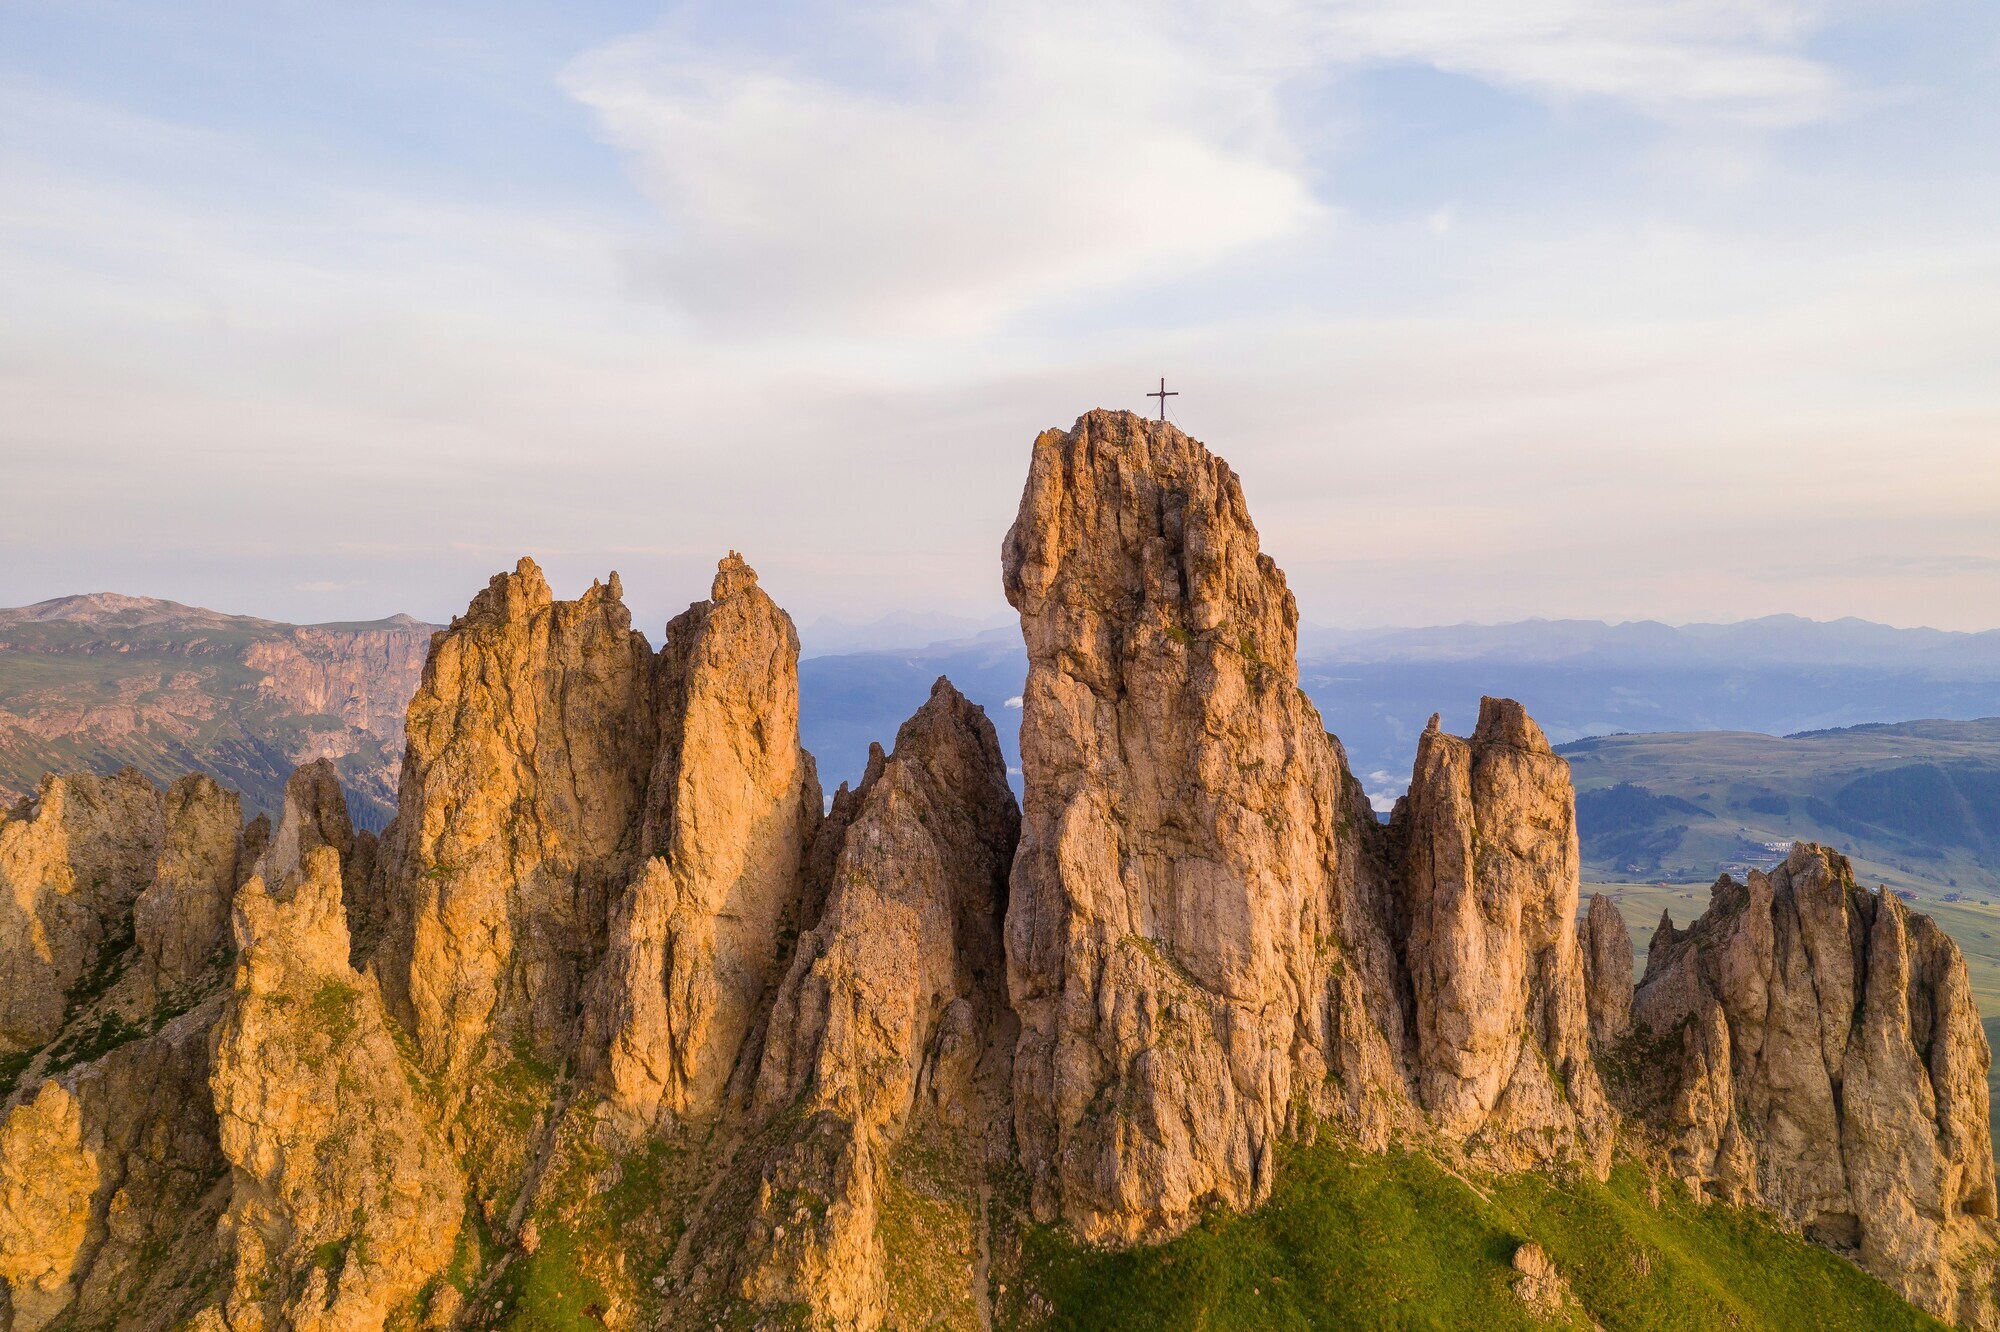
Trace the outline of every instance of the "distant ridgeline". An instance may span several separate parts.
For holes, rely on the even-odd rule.
[[[2000,633],[1956,634],[1780,616],[1732,625],[1669,626],[1555,621],[1373,632],[1302,630],[1299,680],[1347,749],[1351,766],[1382,813],[1402,790],[1427,718],[1441,707],[1447,727],[1470,727],[1482,693],[1519,698],[1557,743],[1609,732],[1754,731],[1773,735],[1919,717],[2000,717]],[[403,710],[415,689],[431,627],[401,616],[365,624],[298,626],[103,593],[0,612],[0,800],[27,793],[43,771],[82,768],[107,774],[129,763],[161,783],[194,768],[243,791],[253,810],[275,814],[289,768],[317,756],[334,757],[361,826],[378,829],[393,812]],[[868,744],[887,740],[943,673],[992,716],[1018,792],[1018,715],[1028,663],[1017,631],[997,630],[945,642],[807,656],[800,662],[801,731],[830,785],[860,780]],[[1592,873],[1666,875],[1676,868],[1710,876],[1719,865],[1756,862],[1762,847],[1713,846],[1696,836],[1677,857],[1667,830],[1699,819],[1665,809],[1587,808],[1583,828]],[[1783,818],[1752,805],[1775,840],[1803,835],[1867,841],[1905,829],[1930,844],[1905,815],[1883,809],[1893,793],[1803,791],[1780,776],[1747,800],[1814,799]],[[1936,777],[1910,775],[1909,804],[1943,810],[1937,844],[1966,845],[1980,790],[1957,791],[1941,806]],[[906,617],[872,633],[931,631],[952,621]],[[1662,795],[1679,789],[1609,772]],[[1954,756],[1952,762],[1988,763],[1992,751]],[[1909,853],[1913,876],[1931,873]],[[853,641],[853,629],[822,641]]]
[[[1736,624],[1684,626],[1553,621],[1376,632],[1301,630],[1300,681],[1347,750],[1351,767],[1383,812],[1402,790],[1429,715],[1441,709],[1447,728],[1470,727],[1482,694],[1520,699],[1557,743],[1614,732],[1751,731],[1773,735],[1915,718],[1969,719],[2000,716],[2000,632],[1970,634],[1898,629],[1858,621],[1818,622],[1778,616]],[[801,665],[802,725],[813,752],[826,755],[829,780],[855,780],[867,740],[883,738],[920,701],[934,676],[947,673],[994,716],[1020,694],[1028,663],[1017,634],[1007,631],[925,646],[808,657]],[[1019,767],[1012,726],[1000,725],[1010,767]]]
[[[1720,872],[1776,863],[1793,840],[1839,842],[1863,874],[1939,896],[2000,897],[2000,717],[1968,721],[1924,721],[1807,732],[1784,737],[1732,732],[1626,735],[1580,740],[1557,749],[1571,764],[1578,792],[1578,822],[1587,873],[1605,879],[1707,880]]]
[[[276,816],[287,776],[296,766],[322,757],[334,760],[359,826],[378,829],[393,815],[405,710],[417,683],[434,627],[400,615],[381,621],[300,626],[225,614],[147,598],[96,593],[0,611],[0,805],[31,793],[44,772],[82,770],[107,775],[129,765],[162,784],[188,771],[204,771],[243,794],[252,811]]]
[[[1653,1328],[2000,1328],[1989,1058],[1964,954],[1931,917],[1860,883],[1840,853],[1803,842],[1652,934],[1643,974],[1611,897],[1582,906],[1572,771],[1520,703],[1487,696],[1464,734],[1422,726],[1405,797],[1385,824],[1299,679],[1296,606],[1228,465],[1168,423],[1101,411],[1039,436],[1001,570],[1028,649],[1014,762],[988,714],[941,676],[830,802],[802,737],[796,630],[734,551],[656,649],[632,627],[617,574],[564,601],[526,558],[431,638],[404,721],[396,816],[378,834],[354,828],[336,766],[322,757],[290,773],[275,821],[202,773],[159,786],[137,771],[51,777],[0,819],[0,1328],[44,1330],[876,1329]],[[269,647],[320,631],[173,629],[136,696],[260,697]],[[1687,818],[1701,798],[1630,788],[1610,804]],[[339,716],[332,693],[306,696],[307,716]]]

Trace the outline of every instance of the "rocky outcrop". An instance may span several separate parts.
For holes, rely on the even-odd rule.
[[[410,710],[399,812],[382,845],[377,892],[388,915],[374,964],[392,1008],[410,1025],[426,1064],[458,1087],[482,1061],[518,1047],[551,1064],[565,1059],[584,978],[603,948],[608,902],[638,864],[640,813],[655,751],[653,655],[622,604],[617,576],[573,601],[556,601],[536,564],[524,557],[513,574],[500,574],[434,642]]]
[[[234,931],[238,957],[232,991],[216,1033],[211,1082],[222,1150],[232,1166],[231,1201],[223,1226],[234,1251],[234,1278],[223,1308],[230,1329],[375,1330],[450,1260],[462,1211],[464,1183],[436,1129],[420,1077],[397,1050],[375,982],[350,968],[339,845],[353,840],[321,780],[329,771],[298,775],[269,853],[235,898]]]
[[[162,1330],[179,1325],[198,1307],[201,1289],[227,1265],[215,1231],[228,1191],[207,1089],[209,1035],[221,1003],[213,998],[150,1034],[45,1081],[0,1122],[0,1279],[13,1294],[14,1332],[33,1332],[63,1314],[72,1315],[78,1325]]]
[[[135,901],[134,930],[139,954],[160,997],[198,977],[214,960],[226,940],[232,896],[241,878],[244,831],[240,797],[204,774],[191,774],[176,781],[165,795],[163,838],[151,881]]]
[[[745,1243],[743,1289],[759,1305],[806,1303],[835,1327],[952,1326],[954,1309],[983,1306],[989,1297],[971,1247],[934,1234],[912,1246],[925,1251],[890,1254],[884,1247],[884,1213],[897,1213],[904,1233],[919,1214],[928,1229],[983,1234],[985,1173],[1007,1160],[1009,1140],[1007,1089],[1014,1031],[1006,1001],[1001,923],[1020,820],[995,733],[985,714],[940,678],[926,704],[900,729],[893,754],[871,763],[843,842],[822,917],[801,939],[790,971],[777,997],[756,1087],[757,1114],[791,1125],[767,1161]],[[892,1272],[925,1271],[908,1298],[891,1300]],[[922,1143],[925,1170],[911,1170],[897,1155],[904,1143]]]
[[[98,964],[116,957],[130,940],[133,903],[153,878],[164,831],[160,793],[142,776],[129,768],[108,779],[82,773],[45,779],[36,796],[0,819],[0,1054],[31,1049],[49,1042],[61,1028],[72,993]]]
[[[288,780],[282,813],[255,870],[268,883],[275,883],[301,872],[314,852],[325,846],[334,850],[338,862],[344,866],[354,853],[356,838],[334,765],[323,759],[298,768]]]
[[[1442,733],[1436,716],[1420,740],[1412,786],[1391,817],[1391,839],[1402,849],[1403,946],[1412,988],[1418,1099],[1445,1137],[1470,1144],[1490,1163],[1512,1169],[1561,1155],[1589,1159],[1601,1174],[1609,1169],[1612,1123],[1590,1052],[1583,951],[1578,947],[1579,858],[1569,769],[1517,702],[1486,698],[1469,741]]]
[[[43,886],[42,939],[61,941],[39,978],[54,1025],[20,1073],[23,1082],[0,1122],[0,1280],[11,1293],[15,1332],[30,1332],[60,1316],[139,1329],[171,1327],[192,1311],[200,1281],[220,1265],[214,1227],[222,1206],[222,1162],[207,1089],[209,1032],[220,1010],[218,913],[226,913],[238,870],[242,832],[237,798],[202,776],[177,781],[165,797],[134,772],[106,780],[86,777],[50,779],[24,822],[0,830],[1,836]]]
[[[400,813],[381,841],[356,831],[333,763],[296,770],[274,828],[204,777],[160,794],[139,777],[55,779],[0,824],[0,1091],[0,1329],[106,1325],[219,1332],[548,1324],[978,1328],[1060,1320],[1033,1288],[1038,1249],[1151,1242],[1268,1196],[1283,1140],[1328,1129],[1367,1149],[1401,1138],[1445,1169],[1607,1168],[1622,1109],[1625,1150],[1709,1196],[1766,1206],[1947,1317],[1992,1328],[2000,1248],[1985,1083],[1989,1059],[1959,954],[1930,921],[1856,887],[1839,857],[1807,846],[1771,875],[1720,884],[1709,912],[1685,932],[1663,922],[1636,990],[1625,922],[1603,897],[1580,919],[1574,803],[1568,769],[1517,703],[1487,698],[1469,738],[1426,731],[1408,796],[1383,827],[1297,684],[1295,606],[1226,465],[1168,424],[1101,412],[1039,438],[1003,569],[1030,651],[1022,714],[1025,810],[1015,805],[993,725],[945,681],[824,815],[813,760],[799,747],[796,633],[737,554],[651,653],[610,582],[560,602],[530,560],[498,578],[433,642],[410,714]],[[1521,1237],[1514,1288],[1537,1318],[1587,1318],[1552,1257]],[[305,681],[307,702],[333,707],[334,683]]]
[[[1665,920],[1654,937],[1622,1052],[1629,1104],[1661,1133],[1674,1170],[1702,1192],[1772,1209],[1816,1239],[1842,1249],[1918,1304],[1966,1326],[1995,1327],[1995,1184],[1986,1077],[1990,1059],[1959,948],[1927,917],[1911,913],[1892,893],[1860,890],[1844,857],[1810,844],[1797,844],[1781,867],[1740,884],[1724,876],[1703,916],[1682,932]]]
[[[603,1051],[602,1074],[614,1112],[641,1131],[664,1114],[674,1120],[714,1116],[758,1007],[776,981],[782,940],[802,927],[803,866],[821,818],[822,797],[812,761],[798,742],[797,636],[790,619],[757,584],[755,572],[733,551],[720,564],[708,601],[695,604],[668,625],[658,674],[658,749],[651,770],[639,840],[647,858],[634,887],[611,908],[608,953],[593,999],[587,1048]]]
[[[84,1146],[81,1105],[69,1088],[50,1080],[31,1101],[9,1114],[0,1133],[0,1274],[11,1296],[12,1326],[22,1332],[37,1332],[67,1306],[73,1297],[72,1283],[89,1233],[92,1198],[98,1183],[95,1157]]]
[[[1576,1303],[1567,1283],[1546,1252],[1540,1245],[1530,1242],[1518,1245],[1512,1256],[1511,1265],[1517,1274],[1512,1284],[1515,1294],[1539,1320],[1553,1323],[1573,1321],[1573,1315],[1568,1318]]]
[[[1629,929],[1615,902],[1602,893],[1594,894],[1583,923],[1581,940],[1586,988],[1586,1001],[1594,1050],[1601,1053],[1612,1048],[1629,1026],[1634,993],[1634,952]]]
[[[1030,660],[1021,726],[1026,805],[1007,918],[1008,989],[1022,1026],[1014,1072],[1016,1134],[1038,1218],[1063,1218],[1088,1240],[1129,1242],[1172,1234],[1213,1204],[1248,1208],[1268,1193],[1275,1146],[1299,1108],[1327,1101],[1335,1072],[1364,1133],[1380,1133],[1402,1078],[1386,1033],[1403,1031],[1378,886],[1358,871],[1357,793],[1296,678],[1296,606],[1276,565],[1261,551],[1235,474],[1174,427],[1101,411],[1038,438],[1020,511],[1003,548],[1005,593],[1020,615]]]

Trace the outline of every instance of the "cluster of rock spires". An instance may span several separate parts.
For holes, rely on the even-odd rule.
[[[1856,887],[1841,857],[1803,846],[1772,876],[1718,884],[1711,909],[1685,932],[1662,925],[1637,986],[1624,921],[1600,898],[1579,927],[1578,854],[1568,770],[1518,704],[1486,699],[1470,738],[1425,733],[1409,794],[1382,826],[1296,680],[1296,607],[1226,464],[1170,426],[1096,412],[1040,437],[1003,568],[1029,647],[1018,808],[990,722],[943,679],[857,786],[826,801],[797,733],[797,635],[735,553],[655,652],[631,627],[616,577],[560,602],[530,560],[492,582],[433,644],[409,717],[397,817],[379,840],[353,831],[330,766],[300,768],[275,831],[205,777],[160,792],[138,776],[53,778],[0,825],[0,1054],[10,1086],[0,1127],[0,1327],[435,1328],[501,1325],[541,1266],[599,1294],[581,1314],[611,1326],[707,1327],[743,1315],[841,1328],[1003,1325],[1033,1316],[1007,1281],[1029,1220],[1118,1246],[1171,1238],[1212,1209],[1257,1206],[1286,1138],[1336,1131],[1374,1149],[1399,1139],[1488,1170],[1549,1166],[1604,1175],[1622,1150],[1714,1197],[1761,1205],[1965,1326],[2000,1327],[1985,1047],[1958,950],[1928,919]]]

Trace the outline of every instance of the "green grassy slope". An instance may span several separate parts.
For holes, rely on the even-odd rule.
[[[1324,1141],[1286,1151],[1271,1204],[1247,1216],[1215,1218],[1178,1240],[1155,1249],[1118,1253],[1077,1249],[1040,1230],[1027,1236],[1020,1285],[999,1302],[1002,1327],[1042,1310],[1046,1327],[1095,1332],[1363,1329],[1526,1329],[1559,1326],[1661,1330],[1739,1328],[1887,1331],[1943,1327],[1840,1258],[1780,1231],[1757,1212],[1691,1202],[1676,1183],[1662,1186],[1656,1208],[1640,1171],[1621,1165],[1608,1185],[1527,1175],[1466,1181],[1418,1153],[1375,1156]],[[1538,1322],[1513,1291],[1512,1254],[1524,1240],[1541,1244],[1568,1282],[1577,1301],[1562,1321]]]
[[[1863,881],[1885,883],[1924,901],[2000,907],[2000,718],[1964,722],[1926,721],[1849,728],[1782,738],[1743,732],[1671,733],[1599,737],[1562,746],[1579,792],[1579,825],[1588,877],[1701,882],[1776,860],[1777,847],[1799,838],[1836,846],[1849,856]]]

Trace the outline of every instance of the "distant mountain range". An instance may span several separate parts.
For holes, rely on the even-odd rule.
[[[1785,737],[1735,732],[1626,735],[1584,739],[1560,747],[1578,789],[1578,822],[1588,877],[1702,881],[1778,859],[1793,840],[1810,840],[1840,847],[1864,877],[1948,899],[2000,897],[2000,717],[1969,721],[1920,721],[1808,732]]]
[[[1357,630],[1312,627],[1301,630],[1301,655],[1331,662],[1428,661],[1599,662],[1664,664],[1726,660],[1738,665],[1831,665],[1939,672],[1976,679],[2000,679],[2000,629],[1971,633],[1922,628],[1899,628],[1854,618],[1820,622],[1792,615],[1774,615],[1738,622],[1671,626],[1655,621],[1528,620],[1503,624]]]
[[[1482,694],[1517,698],[1557,743],[1615,732],[1730,730],[1777,734],[1924,717],[1960,719],[2000,715],[2000,631],[1975,634],[1896,628],[1853,619],[1830,622],[1777,615],[1736,624],[1671,627],[1651,622],[1543,621],[1388,630],[1309,630],[1302,632],[1301,681],[1380,809],[1385,809],[1406,785],[1418,738],[1432,712],[1442,712],[1447,729],[1470,730]],[[1018,635],[1012,628],[927,646],[810,658],[801,666],[802,728],[829,781],[858,778],[868,738],[887,740],[936,675],[944,673],[997,718],[1019,692],[1026,666]],[[1000,726],[1010,765],[1019,766],[1011,726]]]
[[[1746,731],[1779,734],[1924,717],[1960,719],[2000,715],[2000,630],[1974,634],[1778,616],[1722,626],[1529,620],[1505,625],[1302,632],[1301,681],[1380,809],[1405,788],[1417,738],[1434,710],[1461,733],[1472,726],[1482,693],[1519,698],[1557,743],[1616,732]],[[45,769],[136,765],[158,780],[197,765],[244,791],[254,808],[275,809],[283,776],[294,763],[324,754],[339,762],[363,824],[381,821],[392,804],[404,705],[415,686],[433,627],[403,615],[365,623],[298,626],[133,597],[97,593],[0,613],[0,794],[21,795]],[[860,778],[870,740],[887,743],[943,673],[995,719],[1009,767],[1019,768],[1016,710],[1027,668],[1017,629],[969,618],[913,612],[862,624],[820,618],[802,630],[801,729],[828,788]],[[900,637],[918,645],[847,650]]]
[[[105,593],[61,598],[0,613],[0,797],[9,802],[32,791],[43,772],[86,769],[106,773],[129,764],[162,785],[188,770],[203,770],[242,793],[251,812],[277,813],[291,769],[322,756],[335,761],[357,824],[379,828],[393,811],[407,703],[418,682],[434,626],[400,615],[379,621],[302,626],[220,613],[161,600]]]

